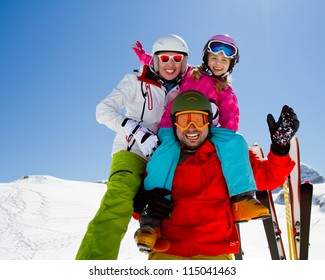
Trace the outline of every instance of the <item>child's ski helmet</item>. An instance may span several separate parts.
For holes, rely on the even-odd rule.
[[[209,49],[209,44],[214,41],[218,41],[219,42],[224,43],[233,47],[236,49],[236,53],[232,59],[228,70],[228,74],[230,74],[233,70],[234,66],[239,62],[239,51],[237,46],[233,38],[230,36],[226,34],[221,34],[223,35],[216,35],[210,38],[205,45],[203,49],[202,56],[203,67],[208,67],[208,52],[212,52]]]

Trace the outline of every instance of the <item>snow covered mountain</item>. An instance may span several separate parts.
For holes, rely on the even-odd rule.
[[[321,192],[318,191],[318,184],[322,184],[325,183],[324,177],[311,167],[303,163],[301,163],[301,182],[308,181],[314,184],[313,203],[314,207],[318,207],[321,213],[325,213],[325,194]],[[284,205],[285,204],[284,195],[282,188],[277,189],[273,192],[275,193],[279,192],[275,199],[275,203],[282,205]]]
[[[301,163],[301,180],[302,182],[307,181],[309,181],[314,184],[323,183],[325,183],[325,178],[321,175],[315,170],[311,167],[303,163]]]
[[[0,183],[0,260],[25,260],[29,259],[44,260],[73,260],[75,256],[88,224],[95,214],[106,190],[106,185],[100,181],[96,183],[64,180],[50,176],[42,176],[34,175],[24,177],[10,183]],[[325,187],[324,178],[311,168],[303,164],[302,169],[303,178],[314,183],[314,196],[311,222],[310,245],[309,259],[323,259],[325,244],[324,236],[325,230],[324,202],[325,198]],[[269,260],[270,256],[263,227],[261,221],[252,221],[241,225],[242,246],[245,253],[244,258],[248,260],[262,259]],[[131,220],[128,231],[121,245],[119,260],[146,260],[147,256],[138,251],[133,240],[133,235],[138,226],[138,221]],[[287,242],[285,218],[285,210],[280,199],[281,191],[274,195],[278,217],[283,234],[283,239],[286,247]]]

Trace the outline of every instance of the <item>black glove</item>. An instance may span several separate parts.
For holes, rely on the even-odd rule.
[[[290,149],[290,141],[297,131],[299,127],[299,121],[294,111],[290,106],[284,105],[281,112],[279,119],[276,123],[272,114],[267,114],[267,121],[269,128],[272,143],[271,148],[273,153],[280,156],[284,156],[288,154]]]
[[[147,191],[141,188],[134,198],[134,202],[133,206],[134,208],[134,212],[141,214],[144,208],[147,206],[146,212],[153,218],[160,219],[160,220],[169,217],[171,212],[173,208],[173,204],[171,200],[165,197],[166,196],[171,194],[171,191],[161,188],[155,188],[149,191]]]

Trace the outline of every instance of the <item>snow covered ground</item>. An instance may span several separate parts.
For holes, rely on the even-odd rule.
[[[13,182],[0,184],[0,260],[73,260],[75,256],[88,224],[96,212],[106,188],[105,183],[94,183],[64,180],[49,176],[28,176],[28,178],[20,179]],[[325,241],[325,217],[324,212],[325,184],[314,184],[314,201],[312,209],[309,260],[319,260],[324,259]],[[244,251],[244,260],[270,260],[264,229],[262,221],[252,221],[241,225],[242,246]],[[133,240],[133,235],[138,226],[137,221],[131,220],[128,231],[122,243],[118,260],[146,260],[147,256],[138,251]],[[284,242],[287,249],[287,241],[284,205],[275,203]],[[280,193],[274,194],[275,201]]]

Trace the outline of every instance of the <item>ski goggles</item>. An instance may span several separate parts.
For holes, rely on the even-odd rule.
[[[210,124],[209,119],[209,115],[207,112],[201,111],[181,111],[183,112],[176,113],[175,116],[176,117],[175,124],[178,127],[183,130],[187,130],[190,126],[192,124],[197,128],[195,129],[201,130]]]
[[[236,47],[230,44],[216,40],[212,40],[214,41],[210,41],[207,47],[208,51],[216,54],[220,52],[223,52],[226,57],[231,59],[235,57],[236,56],[238,51]]]
[[[158,55],[158,57],[160,61],[160,62],[165,63],[169,62],[170,60],[171,59],[172,59],[174,63],[181,63],[183,61],[184,55],[180,54],[170,55],[164,54],[160,54],[162,55]]]

